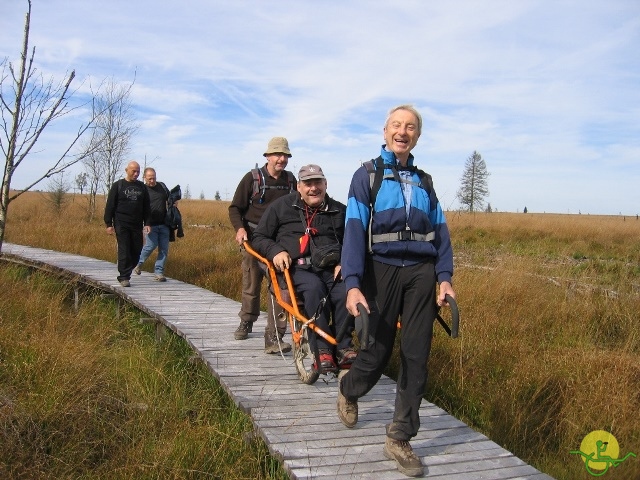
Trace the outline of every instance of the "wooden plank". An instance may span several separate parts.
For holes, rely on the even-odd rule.
[[[116,294],[185,339],[203,361],[235,403],[252,417],[256,432],[264,439],[273,455],[280,459],[292,479],[367,478],[381,480],[406,478],[382,453],[386,425],[393,416],[396,384],[384,375],[371,392],[359,401],[359,422],[354,429],[346,429],[336,415],[337,381],[334,375],[322,375],[314,385],[303,385],[298,378],[291,354],[265,355],[263,330],[267,316],[262,315],[248,339],[238,342],[232,337],[238,321],[239,303],[207,290],[169,278],[166,282],[155,282],[153,273],[145,272],[131,279],[131,288],[122,288],[116,280],[117,270],[113,263],[80,256],[5,243],[2,258],[56,273],[71,281],[84,283]],[[422,429],[411,442],[415,452],[421,457],[427,477],[451,480],[506,479],[546,480],[551,479],[437,406],[423,401],[420,411]]]

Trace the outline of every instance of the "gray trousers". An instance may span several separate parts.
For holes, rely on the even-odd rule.
[[[242,321],[254,323],[257,319],[260,313],[260,297],[263,278],[265,275],[265,268],[261,267],[259,260],[244,250],[242,250],[242,291],[241,308],[238,315]],[[278,305],[276,301],[269,296],[267,300],[267,325],[265,329],[265,338],[276,333],[276,319],[282,317],[283,313],[283,309]],[[286,323],[280,321],[277,329],[280,336],[286,332]]]

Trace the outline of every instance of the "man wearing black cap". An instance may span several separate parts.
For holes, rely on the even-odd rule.
[[[229,218],[236,232],[235,238],[240,246],[246,240],[251,241],[253,232],[265,211],[271,202],[295,190],[296,180],[291,171],[285,170],[291,155],[287,139],[283,137],[274,137],[269,142],[264,155],[267,161],[263,167],[253,169],[244,176],[237,187],[229,209]],[[243,250],[242,255],[242,305],[239,313],[240,323],[234,334],[236,340],[247,339],[260,313],[260,294],[264,272],[261,268],[257,259]],[[276,327],[276,318],[281,317],[282,310],[275,301],[268,301],[268,316],[265,331],[265,352],[270,354],[291,351],[291,344],[281,341],[286,329],[286,322],[282,322]]]
[[[315,314],[323,299],[328,299],[315,322],[320,328],[334,337],[348,319],[346,307],[346,291],[340,276],[340,259],[345,220],[346,206],[326,195],[327,182],[322,170],[318,165],[311,164],[300,168],[297,191],[274,201],[265,212],[255,230],[252,245],[260,254],[272,261],[278,271],[289,269],[298,298],[303,298],[305,314],[310,317]],[[334,371],[338,368],[348,369],[355,357],[351,334],[354,327],[350,327],[335,351],[333,346],[320,336],[316,337],[319,354],[319,364],[315,367],[322,372]],[[329,326],[330,317],[335,321]]]

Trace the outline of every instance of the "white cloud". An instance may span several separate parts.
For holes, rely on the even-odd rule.
[[[96,3],[77,0],[33,2],[32,43],[37,45],[36,61],[43,72],[58,75],[75,68],[79,79],[112,77],[120,82],[135,82],[132,94],[141,128],[133,146],[133,156],[154,158],[159,178],[185,185],[211,199],[216,191],[232,193],[240,177],[258,161],[270,136],[287,135],[294,155],[290,167],[312,162],[321,164],[329,177],[331,194],[345,201],[351,173],[361,161],[376,156],[382,140],[382,127],[387,110],[398,103],[414,103],[423,113],[426,128],[415,152],[417,161],[434,175],[437,190],[445,206],[456,206],[455,194],[465,160],[475,149],[483,155],[492,174],[489,180],[491,204],[502,210],[522,209],[525,202],[532,211],[611,213],[637,213],[640,136],[639,64],[635,60],[640,42],[640,4],[624,0],[588,3],[573,1],[453,1],[448,3],[363,1],[310,3],[297,1],[227,2],[192,0],[181,3],[146,0]],[[19,1],[3,5],[0,23],[0,56],[17,57],[25,5]],[[27,183],[27,169],[16,174],[15,182]]]

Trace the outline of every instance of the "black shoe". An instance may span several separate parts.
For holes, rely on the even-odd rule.
[[[247,321],[241,321],[240,324],[234,333],[234,338],[237,340],[244,340],[248,338],[248,334],[253,332],[252,331],[253,322]]]

